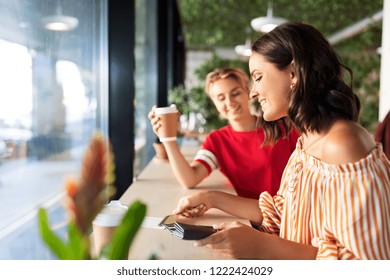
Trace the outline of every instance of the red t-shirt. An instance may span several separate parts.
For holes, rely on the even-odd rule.
[[[228,125],[207,135],[195,159],[206,167],[210,173],[217,168],[228,178],[239,196],[258,199],[261,192],[267,191],[272,195],[276,194],[279,187],[282,174],[285,166],[291,154],[295,149],[297,140],[299,136],[297,132],[291,131],[288,138],[279,140],[275,145],[261,148],[261,144],[264,139],[264,133],[261,127],[254,131],[244,132],[240,132],[234,131],[230,125]]]

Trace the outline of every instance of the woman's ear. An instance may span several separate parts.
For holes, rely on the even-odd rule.
[[[289,69],[291,81],[292,84],[296,84],[297,82],[297,75],[295,73],[295,64],[293,59],[289,66]]]

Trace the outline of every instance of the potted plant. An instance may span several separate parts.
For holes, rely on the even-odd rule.
[[[44,241],[58,259],[69,260],[96,259],[127,259],[130,246],[146,214],[146,205],[136,200],[128,209],[124,215],[120,224],[115,230],[111,242],[105,246],[99,256],[94,256],[91,254],[90,237],[90,230],[94,219],[104,206],[107,196],[110,197],[114,192],[113,184],[115,180],[114,171],[114,166],[112,154],[109,150],[108,145],[101,134],[93,136],[87,150],[82,163],[80,178],[77,180],[69,178],[66,183],[66,193],[65,206],[70,218],[68,229],[68,240],[61,240],[52,230],[49,223],[46,211],[44,208],[39,209],[38,219],[39,223],[39,231]]]

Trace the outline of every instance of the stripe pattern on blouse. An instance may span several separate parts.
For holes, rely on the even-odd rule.
[[[317,259],[390,259],[390,162],[383,152],[380,144],[365,158],[357,162],[343,165],[334,165],[325,163],[305,153],[297,142],[297,148],[292,155],[286,167],[278,193],[273,197],[266,193],[260,194],[259,205],[263,214],[263,227],[267,232],[277,234],[283,238],[305,244],[309,244],[318,247]]]

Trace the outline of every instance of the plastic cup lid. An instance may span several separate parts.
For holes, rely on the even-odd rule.
[[[173,104],[168,107],[159,107],[155,109],[155,114],[158,115],[163,114],[176,113],[178,112],[175,104]]]
[[[126,212],[128,208],[128,207],[124,205],[118,200],[113,200],[108,204],[104,206],[104,207],[99,214],[98,214],[93,222],[93,224],[100,226],[114,227],[119,225],[123,216]]]

